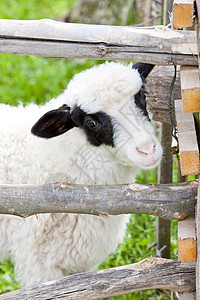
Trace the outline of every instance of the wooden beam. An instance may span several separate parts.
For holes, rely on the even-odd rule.
[[[197,14],[198,20],[199,25],[200,23],[200,0],[196,0]]]
[[[164,0],[163,9],[163,23],[166,27],[170,22],[171,21],[170,18],[170,14],[172,13],[173,7],[173,0]]]
[[[196,261],[196,238],[195,223],[195,219],[194,214],[192,214],[186,219],[178,222],[178,260],[181,261]]]
[[[196,300],[200,300],[200,173],[198,176],[199,185],[198,183],[198,194],[196,210],[195,216],[196,224],[197,244],[197,255],[196,274]],[[199,78],[200,76],[200,0],[196,0],[197,16],[198,17],[197,24],[198,22],[197,29],[197,38],[198,49],[199,73]],[[199,137],[200,135],[200,130],[199,123],[197,127],[197,133]]]
[[[49,282],[36,286],[1,295],[0,300],[7,300],[5,299],[13,300],[32,299],[36,300],[49,299],[70,299],[83,300],[99,299],[131,293],[138,291],[155,288],[164,289],[181,292],[193,292],[195,289],[195,262],[179,262],[174,260],[170,260],[150,257],[138,263],[105,270],[75,274],[56,281]]]
[[[200,0],[196,0],[197,16],[197,39],[198,51],[198,55],[199,71],[199,77],[200,75]]]
[[[179,298],[177,299],[182,300],[197,300],[195,295],[197,294],[194,292],[191,293],[182,293],[184,294],[180,293],[179,294]]]
[[[176,29],[181,29],[185,27],[190,27],[193,25],[194,1],[195,0],[174,0],[173,9],[173,28]]]
[[[178,222],[178,260],[180,261],[189,262],[193,261],[194,263],[196,260],[196,256],[197,244],[195,225],[195,218],[194,214],[192,214],[186,219]],[[194,300],[196,299],[194,291],[193,293],[189,293],[179,294],[179,299],[182,300]]]
[[[19,21],[15,20],[0,20],[0,53],[27,55],[33,55],[46,57],[69,58],[88,58],[108,60],[142,61],[161,65],[186,64],[197,65],[198,63],[196,56],[198,52],[197,48],[195,31],[184,31],[182,32],[159,26],[154,28],[137,28],[129,26],[88,25],[84,24],[74,24],[59,22],[51,20],[41,20],[31,21],[23,20]]]
[[[194,67],[190,66],[181,66],[180,72],[181,76],[181,88],[182,96],[183,108],[183,112],[200,112],[200,82],[199,71],[198,66]]]
[[[171,124],[171,120],[170,119],[168,102],[169,102],[170,87],[174,74],[174,66],[156,66],[147,78],[147,83],[145,87],[146,91],[146,99],[148,108],[152,112],[154,120],[162,122],[162,123]],[[175,99],[181,99],[180,75],[180,71],[178,67],[177,72],[176,80],[175,82],[172,95],[172,102],[173,104]]]
[[[194,212],[196,202],[195,198],[197,194],[197,184],[196,180],[191,182],[174,184],[152,185],[142,185],[136,184],[97,186],[99,185],[78,185],[63,183],[59,184],[31,185],[0,185],[0,214],[10,214],[20,216],[28,216],[41,213],[75,213],[99,215],[106,217],[108,214],[113,215],[128,213],[133,213],[152,214],[170,220],[174,219],[179,220],[183,219]]]
[[[171,125],[165,124],[160,124],[160,140],[163,147],[163,153],[161,162],[158,168],[158,183],[162,184],[171,183],[173,182],[172,174],[173,172],[173,159],[171,151],[172,133],[172,129]],[[163,218],[157,218],[156,239],[156,252],[157,256],[165,258],[170,258],[171,246],[171,221],[162,219]],[[169,11],[172,11],[173,0],[164,0],[163,7],[163,24],[165,25],[169,24]],[[159,13],[162,15],[162,6]],[[169,94],[169,87],[168,89],[168,96]]]
[[[176,100],[175,103],[175,109],[177,125],[179,142],[180,161],[180,165],[181,171],[182,176],[187,175],[194,174],[198,174],[199,170],[199,153],[196,134],[194,120],[193,115],[190,113],[183,113],[182,101],[180,100]]]
[[[161,143],[163,146],[163,154],[161,162],[158,169],[158,180],[159,184],[165,184],[172,183],[172,177],[173,165],[172,154],[170,150],[171,146],[172,136],[171,130],[171,126],[167,124],[161,124]],[[171,223],[169,220],[165,220],[160,218],[159,217],[157,221],[156,246],[156,252],[157,256],[165,258],[170,258],[171,240],[170,242],[171,232]]]

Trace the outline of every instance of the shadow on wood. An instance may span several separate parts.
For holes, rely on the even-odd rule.
[[[192,182],[156,185],[131,184],[119,185],[81,185],[62,183],[39,185],[0,185],[0,213],[20,216],[25,217],[35,214],[44,213],[70,213],[91,214],[106,217],[110,214],[113,215],[130,213],[151,214],[170,220],[180,220],[185,218],[189,215],[194,212],[195,208],[198,182],[193,180]]]
[[[85,300],[98,299],[136,292],[148,289],[158,288],[176,291],[179,292],[193,292],[195,289],[195,262],[181,262],[159,258],[150,257],[138,263],[123,266],[104,270],[82,273],[68,276],[62,279],[23,289],[0,296],[0,300],[12,300],[32,299],[36,300],[51,299],[66,299]]]

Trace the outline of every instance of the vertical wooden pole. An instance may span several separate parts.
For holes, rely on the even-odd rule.
[[[200,98],[199,94],[200,92],[198,74],[198,69],[192,68],[192,69],[188,66],[183,66],[181,69],[181,78],[182,102],[176,101],[177,106],[176,113],[179,141],[180,155],[182,155],[182,161],[180,160],[182,175],[193,174],[199,173],[199,152],[197,140],[197,136],[199,136],[198,122],[196,122],[197,135],[195,131],[194,122],[192,113],[200,111],[200,104],[199,106]],[[198,194],[197,207],[195,216],[196,220],[196,229],[195,226],[195,220],[193,215],[183,221],[178,221],[178,259],[182,261],[195,261],[197,257],[196,280],[196,293],[179,294],[179,300],[193,300],[195,299],[200,300],[200,282],[199,275],[200,277],[199,256],[200,243],[198,240],[198,236],[200,236],[200,209],[199,205],[200,201],[200,183],[198,185]],[[192,26],[193,22],[193,16],[194,0],[174,0],[173,13],[173,28],[180,28]],[[195,163],[193,164],[194,154],[195,156]],[[193,159],[190,162],[189,157]],[[198,180],[200,181],[200,175]],[[182,109],[180,106],[181,103]]]
[[[164,148],[163,158],[162,159],[161,164],[159,168],[159,178],[158,182],[161,184],[168,183],[172,183],[173,163],[172,155],[170,150],[172,138],[171,133],[171,126],[167,124],[161,124],[161,143]],[[170,258],[171,242],[170,244],[171,230],[171,222],[160,218],[158,218],[157,227],[157,255],[166,258]],[[164,3],[163,20],[163,24],[165,25],[169,24],[169,14],[172,10],[173,0],[165,0]]]
[[[175,108],[177,125],[179,141],[179,147],[180,165],[181,173],[184,177],[185,175],[198,174],[199,172],[199,152],[196,133],[195,126],[194,118],[192,113],[184,113],[183,110],[183,105],[181,100],[175,100]]]
[[[197,245],[196,242],[195,219],[193,214],[186,219],[178,222],[178,260],[183,261],[196,261],[196,249]],[[182,101],[178,99],[175,103],[177,124],[179,137],[179,141],[180,153],[185,151],[180,151],[184,149],[184,138],[186,143],[185,144],[188,148],[188,155],[190,155],[191,150],[194,145],[190,139],[192,138],[196,148],[198,148],[197,145],[196,134],[194,126],[194,121],[191,113],[183,113],[183,109],[180,110],[180,104],[182,108]],[[182,293],[184,294],[179,293],[179,300],[195,300],[195,293]],[[188,168],[184,169],[184,164],[181,170],[185,172]],[[197,281],[199,276],[197,273],[196,275]],[[191,174],[192,171],[189,171],[189,174]],[[198,152],[198,149],[195,150]],[[190,163],[189,169],[191,165]],[[187,159],[186,162],[187,164]]]
[[[195,219],[196,217],[196,225],[197,243],[197,256],[196,275],[196,300],[200,300],[200,175],[199,173],[198,180],[198,196],[196,210]],[[197,40],[199,52],[199,79],[200,77],[200,0],[196,0],[197,11],[198,15],[198,21]],[[197,129],[197,134],[199,137],[200,133],[200,127],[198,122]]]
[[[178,260],[183,261],[196,261],[196,238],[195,223],[195,219],[193,214],[186,219],[178,222]],[[195,292],[191,292],[193,293],[182,293],[184,294],[179,293],[179,300],[195,300]]]
[[[195,222],[195,218],[194,214],[188,217],[188,218],[178,222],[178,260],[181,261],[196,261],[196,237]]]
[[[161,131],[161,144],[163,145],[164,149],[163,157],[161,163],[159,170],[159,176],[158,180],[160,184],[169,183],[173,182],[172,181],[173,164],[172,155],[170,151],[171,143],[171,126],[167,124],[162,124]],[[157,255],[166,258],[170,258],[170,247],[171,227],[171,223],[170,221],[159,218],[158,217],[157,228]]]
[[[166,0],[164,1],[163,14],[163,23],[164,25],[168,25],[170,22],[170,14],[172,13],[173,1],[174,0]]]
[[[196,300],[200,300],[200,175],[199,173],[198,180],[198,196],[196,210],[196,215],[195,213],[196,221],[196,225],[197,243],[197,257],[196,274]]]

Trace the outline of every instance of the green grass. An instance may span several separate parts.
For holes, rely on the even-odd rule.
[[[39,104],[44,104],[45,102],[61,93],[73,75],[78,72],[99,62],[92,60],[75,60],[49,59],[29,56],[5,55],[0,55],[0,67],[1,71],[0,82],[0,102],[12,105],[17,105],[22,102],[25,105],[32,102]],[[156,217],[145,215],[132,215],[123,244],[120,244],[115,253],[112,253],[108,258],[101,266],[101,268],[107,268],[137,262],[147,257],[156,255],[156,250],[154,245],[155,239]],[[64,0],[52,1],[54,0],[34,0],[30,1],[20,0],[8,0],[6,1],[1,1],[0,10],[0,18],[19,19],[33,19],[48,18],[57,19],[76,1],[72,0],[68,1]],[[0,264],[0,294],[20,288],[19,284],[15,279],[12,262],[6,261]],[[169,296],[155,290],[149,290],[147,291],[111,298],[112,299],[121,299],[125,300],[132,299],[169,299]],[[142,172],[137,178],[138,183],[156,183],[156,171]],[[171,254],[172,258],[177,258],[177,222],[172,222]]]
[[[3,72],[3,76],[0,77],[0,102],[12,105],[16,105],[20,103],[26,104],[31,103],[42,104],[61,93],[65,89],[70,78],[76,73],[88,67],[92,67],[97,62],[93,60],[83,61],[85,60],[74,61],[76,60],[49,59],[37,57],[1,55],[0,58],[0,67]]]
[[[14,269],[12,264],[11,261],[7,260],[3,262],[5,263],[0,263],[0,294],[6,293],[20,288],[20,286],[19,282],[16,281],[14,273]]]
[[[28,20],[41,19],[48,18],[57,19],[71,7],[77,0],[56,0],[58,1],[52,0],[33,0],[29,1],[25,0],[2,0],[0,4],[0,18],[5,19],[15,19]]]

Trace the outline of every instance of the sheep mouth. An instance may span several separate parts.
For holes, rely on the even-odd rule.
[[[146,164],[145,163],[145,167],[150,168],[156,167],[159,163],[160,162],[160,158],[157,159],[150,163]]]

